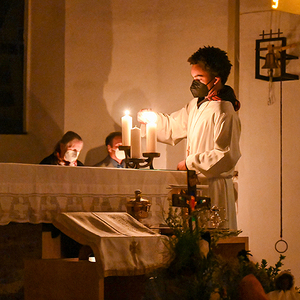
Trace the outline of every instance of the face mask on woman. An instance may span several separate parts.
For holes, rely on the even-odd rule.
[[[75,150],[68,150],[65,152],[64,159],[64,160],[69,162],[71,163],[76,161],[78,157],[80,152],[78,152]]]

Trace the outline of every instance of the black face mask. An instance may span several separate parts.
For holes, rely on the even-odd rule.
[[[196,98],[203,98],[208,95],[209,90],[208,89],[207,85],[203,83],[198,80],[193,80],[193,81],[190,87],[191,92],[195,99]]]
[[[198,80],[193,80],[193,81],[190,88],[191,92],[195,99],[196,98],[203,98],[207,96],[210,90],[209,90],[207,86],[210,82],[214,80],[216,78],[213,78],[206,84],[203,83]]]

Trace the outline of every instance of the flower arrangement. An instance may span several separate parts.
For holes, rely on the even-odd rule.
[[[249,256],[251,256],[250,251],[242,250],[236,258],[225,258],[215,252],[217,243],[220,238],[225,238],[232,235],[237,236],[242,231],[230,231],[215,229],[209,231],[198,226],[191,226],[192,223],[191,216],[187,219],[183,219],[178,215],[169,215],[167,219],[167,223],[173,230],[173,234],[169,239],[167,246],[170,252],[170,260],[165,268],[159,269],[152,273],[146,285],[146,292],[144,300],[174,300],[172,299],[191,300],[197,299],[206,300],[219,299],[234,300],[238,300],[238,286],[242,279],[248,274],[252,274],[258,279],[266,293],[275,290],[275,278],[278,274],[283,264],[284,256],[280,254],[279,261],[273,266],[268,266],[267,262],[264,258],[260,263],[254,263],[250,261]]]

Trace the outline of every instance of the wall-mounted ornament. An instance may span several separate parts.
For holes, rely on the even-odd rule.
[[[255,78],[258,79],[268,81],[277,81],[298,80],[300,76],[293,74],[287,73],[286,70],[287,61],[295,59],[298,59],[298,56],[287,54],[286,50],[293,47],[296,47],[296,44],[287,45],[287,41],[286,37],[281,36],[282,33],[279,28],[277,32],[273,33],[271,29],[269,33],[262,32],[261,39],[256,40],[256,55],[255,74]]]

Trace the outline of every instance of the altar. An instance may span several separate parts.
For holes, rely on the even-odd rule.
[[[142,191],[142,196],[151,201],[151,208],[147,219],[142,220],[145,225],[157,227],[158,224],[164,223],[165,214],[168,210],[168,202],[169,185],[186,185],[186,172],[178,171],[137,169],[116,169],[85,167],[70,167],[6,163],[0,163],[0,219],[1,241],[0,250],[3,254],[0,259],[3,271],[1,274],[3,279],[0,285],[0,299],[2,294],[6,296],[21,295],[23,290],[24,282],[24,261],[28,259],[55,258],[59,256],[59,243],[51,243],[51,232],[42,232],[42,224],[51,224],[58,214],[66,212],[126,212],[126,200],[134,197],[134,191],[138,189]]]
[[[60,259],[60,243],[51,237],[51,232],[42,231],[45,224],[51,225],[56,218],[63,213],[80,212],[126,212],[126,204],[129,198],[133,198],[136,190],[141,190],[142,196],[150,201],[151,207],[147,218],[142,219],[142,223],[151,229],[156,228],[165,223],[169,207],[169,201],[171,197],[171,188],[187,186],[187,174],[183,171],[139,169],[118,169],[87,167],[71,167],[6,163],[0,163],[0,226],[0,250],[2,254],[0,260],[2,267],[1,274],[0,295],[17,299],[21,299],[24,292],[24,263],[29,262],[30,270],[36,275],[38,266],[42,271],[46,267],[54,272],[49,271],[48,278],[56,278],[57,270],[61,273],[62,278],[67,279],[60,266],[69,267],[96,274],[95,265],[91,265],[88,261],[82,261],[77,264],[72,261]],[[248,249],[248,240],[238,239],[224,242],[228,248],[228,252],[232,253],[231,243],[243,249]],[[103,281],[98,281],[95,289],[103,289]],[[82,278],[78,281],[86,279],[82,272]],[[141,273],[139,280],[144,281]],[[118,277],[104,277],[108,279]],[[206,191],[204,186],[204,196]],[[74,280],[73,276],[70,281]]]

